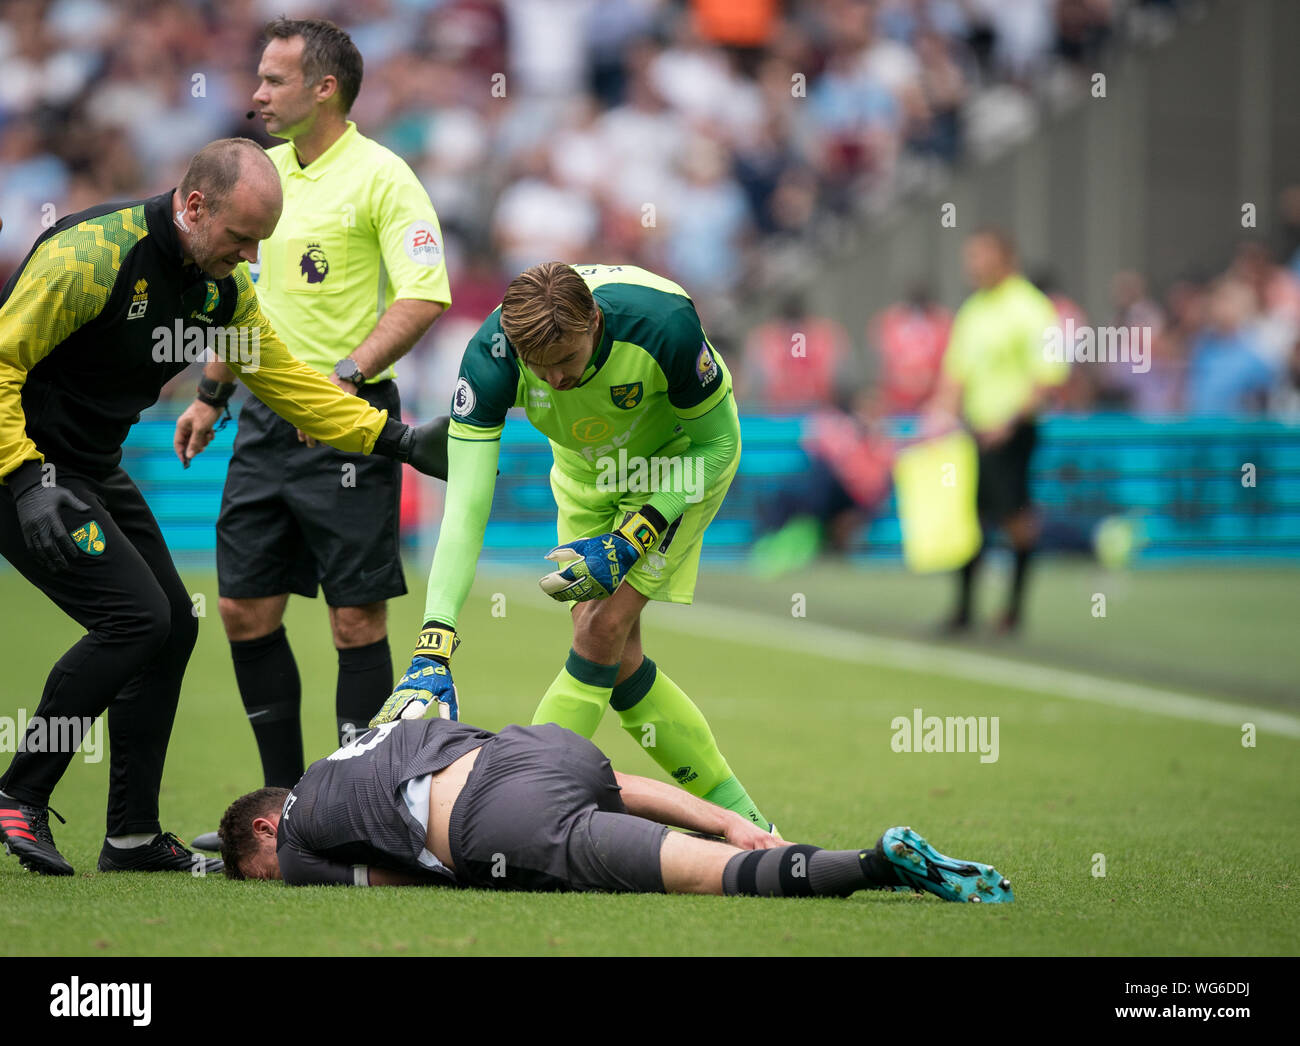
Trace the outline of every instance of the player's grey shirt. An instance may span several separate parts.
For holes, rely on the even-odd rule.
[[[453,881],[448,871],[432,872],[420,863],[426,833],[409,809],[400,791],[405,782],[439,771],[497,736],[490,732],[446,719],[398,721],[370,730],[346,746],[311,765],[285,801],[278,832],[277,849],[282,878],[288,885],[353,884],[355,865],[372,865],[430,876],[430,882]]]

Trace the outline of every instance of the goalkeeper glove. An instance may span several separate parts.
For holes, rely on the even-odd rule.
[[[542,590],[556,600],[564,602],[606,598],[612,594],[638,560],[658,543],[667,525],[661,514],[647,504],[635,513],[628,513],[623,522],[615,531],[595,537],[580,539],[554,548],[545,556],[559,565],[558,569],[539,580]]]
[[[450,658],[460,641],[454,630],[436,622],[428,622],[420,634],[410,667],[397,683],[393,692],[369,724],[373,727],[400,719],[418,719],[424,717],[430,704],[436,702],[439,717],[458,721],[458,701],[449,665]]]

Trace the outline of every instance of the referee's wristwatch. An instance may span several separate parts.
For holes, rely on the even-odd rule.
[[[335,364],[334,373],[339,379],[350,383],[359,388],[365,383],[367,379],[354,359],[346,357]]]

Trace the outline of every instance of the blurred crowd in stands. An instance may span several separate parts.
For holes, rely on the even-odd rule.
[[[950,165],[1031,130],[1041,100],[1079,90],[1112,39],[1158,35],[1179,0],[261,0],[5,0],[0,15],[0,280],[8,276],[52,215],[174,186],[191,154],[214,137],[243,134],[273,144],[248,118],[262,27],[271,16],[330,17],[349,30],[366,60],[365,80],[352,115],[362,130],[406,157],[427,187],[442,221],[455,301],[412,361],[426,390],[451,388],[463,345],[518,270],[550,258],[630,261],[669,275],[687,286],[732,358],[745,408],[800,412],[872,377],[871,413],[906,413],[924,398],[943,351],[949,314],[921,288],[877,317],[869,331],[850,332],[788,300],[779,318],[750,331],[743,319],[744,296],[813,259],[825,230],[888,207]],[[1143,376],[1119,368],[1078,368],[1057,406],[1075,411],[1111,407],[1153,413],[1225,408],[1300,414],[1296,344],[1300,320],[1300,193],[1284,209],[1291,238],[1283,255],[1257,244],[1244,245],[1226,272],[1211,280],[1184,280],[1155,297],[1136,272],[1115,275],[1114,314],[1090,322],[1149,324],[1154,334],[1153,367]],[[1053,293],[1063,313],[1082,314],[1067,297]],[[802,357],[789,352],[795,333],[807,342]]]
[[[1149,370],[1139,370],[1122,361],[1075,364],[1066,384],[1052,397],[1051,408],[1068,412],[1120,411],[1146,416],[1266,415],[1300,423],[1300,185],[1283,194],[1283,234],[1277,248],[1256,240],[1242,242],[1224,272],[1208,276],[1185,276],[1156,296],[1138,271],[1120,271],[1112,278],[1112,307],[1106,315],[1090,315],[1057,286],[1049,274],[1028,274],[1052,300],[1063,325],[1126,328],[1150,340]],[[798,299],[788,299],[782,314],[752,330],[739,368],[738,397],[750,410],[797,414],[847,401],[868,383],[874,394],[857,402],[863,419],[915,414],[932,394],[953,313],[933,300],[923,285],[907,298],[883,310],[856,340],[834,320],[807,315]]]

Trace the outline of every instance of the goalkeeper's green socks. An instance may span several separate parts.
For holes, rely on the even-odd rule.
[[[621,726],[674,780],[691,794],[738,813],[755,823],[765,826],[769,824],[730,769],[718,748],[707,721],[692,700],[647,657],[629,678],[613,688],[610,704],[619,715]]]
[[[565,665],[547,691],[531,719],[533,725],[553,722],[589,739],[596,731],[607,705],[617,710],[622,727],[675,781],[693,795],[737,813],[762,826],[769,824],[728,766],[702,713],[689,697],[647,657],[627,681],[614,686],[619,666],[594,664],[571,649]]]
[[[552,722],[588,738],[594,734],[606,709],[618,671],[619,665],[601,665],[584,658],[571,649],[566,664],[551,685],[534,713],[532,726]]]

